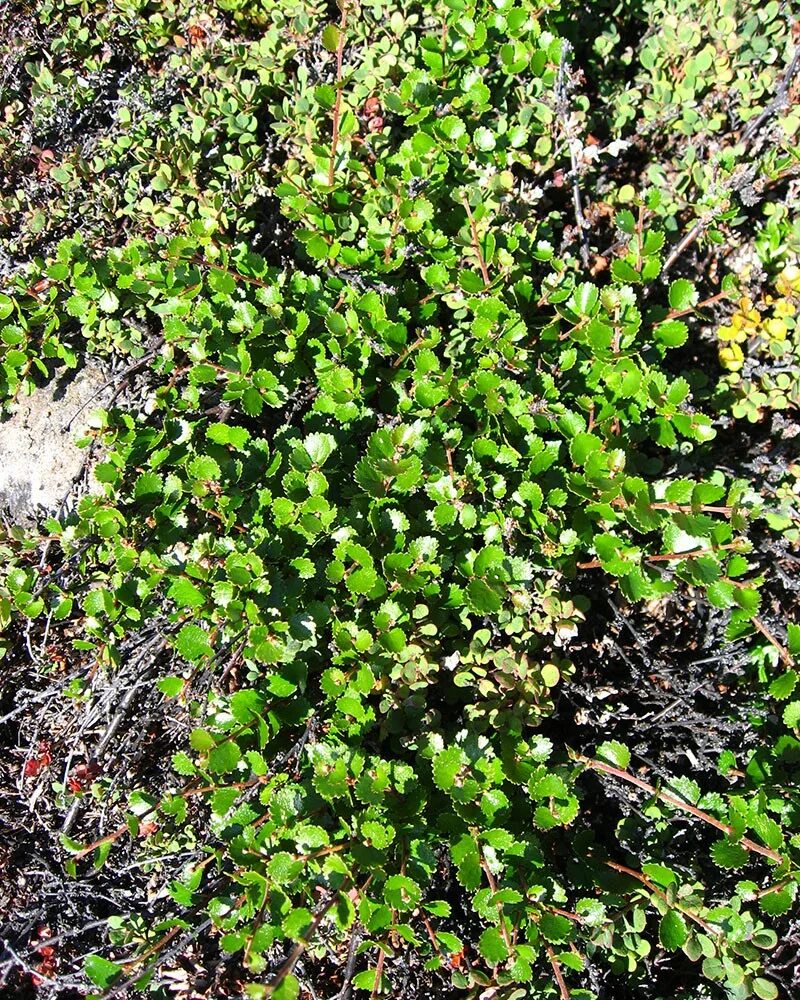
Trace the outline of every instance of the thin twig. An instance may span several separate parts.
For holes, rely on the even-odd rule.
[[[558,987],[561,1000],[570,1000],[570,993],[563,975],[560,964],[552,947],[548,944],[545,949],[553,971]]]
[[[469,220],[472,242],[473,247],[476,253],[485,289],[491,288],[491,281],[485,259],[482,252],[476,223],[467,199],[464,197],[463,202]]]
[[[740,138],[746,152],[761,127],[772,115],[786,104],[792,79],[800,66],[800,46],[796,46],[793,56],[778,86],[775,96],[759,115],[748,123]],[[716,217],[716,213],[712,212],[701,217],[672,250],[666,259],[662,268],[661,276],[663,280],[675,262],[690,245],[695,242]],[[719,193],[724,195],[733,186],[728,182]]]
[[[743,542],[734,542],[708,548],[702,548],[681,553],[675,552],[651,555],[644,557],[644,562],[653,563],[663,561],[678,561],[695,558],[722,551],[741,548]],[[599,568],[604,564],[598,559],[576,564],[578,569],[592,569]]]
[[[281,968],[267,987],[267,996],[272,995],[275,991],[291,972],[310,943],[314,935],[340,892],[345,891],[347,886],[351,883],[351,879],[347,878],[339,889],[331,891],[318,909],[307,932],[296,944]],[[373,879],[370,875],[361,890],[362,893]]]
[[[765,121],[788,103],[788,93],[793,77],[800,67],[800,45],[798,45],[777,89],[775,96],[762,112],[748,123],[742,135],[742,141],[748,143],[756,134]]]
[[[660,799],[677,809],[687,812],[731,837],[736,836],[733,827],[662,789],[656,787],[625,770],[572,751],[572,757],[590,769],[622,779],[642,789],[655,798]],[[745,837],[741,837],[736,842],[746,850],[769,858],[779,863],[784,862],[784,857],[778,852],[763,846]]]
[[[357,949],[360,942],[361,935],[360,926],[356,925],[353,930],[348,949],[348,954],[345,967],[342,988],[337,996],[336,1000],[347,1000],[351,993],[350,986],[353,977],[357,955]]]
[[[632,877],[640,882],[651,892],[672,907],[678,910],[704,930],[709,936],[718,937],[720,932],[716,930],[691,910],[676,902],[670,903],[668,896],[644,874],[626,866],[612,861],[608,860],[605,863],[609,868]]]
[[[788,650],[777,638],[765,624],[761,618],[754,616],[751,620],[756,629],[760,632],[777,651],[782,662],[788,667],[794,666],[794,658]]]
[[[563,45],[557,81],[556,100],[556,108],[559,122],[568,147],[571,164],[570,174],[572,186],[573,205],[576,223],[580,234],[581,246],[581,258],[585,268],[589,267],[589,248],[587,234],[587,230],[589,226],[584,214],[580,190],[580,170],[575,148],[569,133],[568,113],[569,107],[567,95],[567,82],[568,56],[571,50],[570,44],[565,41]]]
[[[173,948],[160,955],[159,962],[162,965],[181,952],[193,941],[197,938],[213,923],[210,918],[182,936]],[[132,987],[147,973],[146,969],[112,987],[102,995],[104,1000],[112,1000],[116,997],[127,995],[128,990]],[[167,943],[162,939],[161,944]]]
[[[682,254],[703,232],[713,221],[715,217],[714,214],[708,214],[701,217],[672,250],[665,261],[661,271],[662,280],[666,275],[677,260]]]
[[[333,188],[335,176],[335,165],[336,155],[339,138],[342,96],[342,73],[343,55],[346,38],[345,32],[348,8],[346,0],[341,0],[341,15],[339,25],[339,33],[336,52],[336,93],[333,114],[331,149],[328,173],[328,186]]]

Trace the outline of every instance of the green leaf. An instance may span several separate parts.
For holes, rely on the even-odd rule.
[[[488,927],[483,932],[480,937],[478,944],[478,949],[481,955],[490,967],[495,967],[505,960],[509,957],[509,952],[508,947],[499,930],[495,927]]]
[[[332,435],[325,433],[315,433],[307,436],[304,440],[304,447],[314,465],[320,467],[323,465],[336,448],[336,440]]]
[[[570,939],[573,932],[573,928],[572,921],[568,918],[560,915],[545,911],[541,916],[538,925],[540,932],[545,939],[552,943],[561,943]]]
[[[683,916],[676,910],[669,910],[661,919],[659,930],[659,939],[662,946],[669,951],[675,951],[684,944],[688,936],[688,930]]]
[[[310,910],[304,907],[297,907],[291,911],[287,917],[283,921],[282,928],[287,937],[295,941],[299,941],[304,939],[313,922],[314,917]]]
[[[454,746],[445,749],[434,759],[433,772],[434,783],[442,790],[448,790],[453,787],[455,778],[461,769],[467,762],[466,754],[458,747]]]
[[[496,140],[495,136],[491,130],[485,127],[481,126],[474,131],[473,136],[473,142],[478,149],[484,152],[488,152],[494,149],[496,145]]]
[[[776,985],[770,981],[762,977],[756,977],[753,981],[752,985],[754,994],[762,1000],[775,1000],[779,995],[779,991]]]
[[[167,697],[175,697],[183,691],[184,687],[184,682],[183,678],[175,676],[171,676],[158,679],[157,684],[158,690]]]
[[[693,283],[687,279],[679,278],[671,283],[669,290],[669,302],[670,306],[673,310],[680,311],[688,310],[694,306],[698,300],[698,293]]]
[[[209,752],[208,761],[208,767],[211,772],[219,774],[223,774],[228,773],[236,769],[238,764],[241,759],[241,752],[237,743],[231,740],[227,740],[214,748]]]
[[[759,908],[765,913],[772,916],[779,916],[784,914],[793,908],[797,887],[796,883],[793,883],[780,889],[768,892],[759,897]]]
[[[482,579],[472,579],[467,588],[467,595],[471,609],[482,614],[491,614],[499,611],[502,606],[502,600],[494,589]]]
[[[337,25],[330,23],[324,28],[321,34],[321,41],[324,48],[330,52],[336,52],[341,38],[341,32]]]
[[[574,463],[578,465],[585,465],[588,457],[602,448],[602,442],[594,435],[586,432],[582,432],[574,436],[570,444],[570,455]]]
[[[671,348],[682,346],[688,340],[688,326],[683,322],[679,320],[672,320],[660,323],[655,327],[653,332],[656,340],[665,346]]]
[[[584,282],[576,286],[571,300],[573,308],[580,314],[586,316],[591,314],[599,299],[599,292],[596,286],[588,282]]]
[[[300,987],[299,980],[292,974],[288,974],[274,989],[271,994],[271,1000],[298,1000],[300,993]]]
[[[180,656],[190,662],[196,663],[203,657],[212,653],[207,633],[197,625],[187,624],[182,627],[175,640],[175,647]]]
[[[289,852],[278,852],[269,861],[266,868],[268,876],[277,884],[281,886],[287,886],[294,882],[304,867],[304,861],[295,859]]]
[[[378,974],[377,969],[371,968],[356,974],[353,978],[353,984],[356,989],[367,991],[374,995],[378,979]]]
[[[197,608],[202,606],[205,602],[205,597],[201,590],[189,579],[185,577],[179,577],[174,579],[167,593],[168,598],[174,601],[179,608]]]
[[[746,849],[739,844],[733,842],[726,838],[717,841],[712,845],[711,854],[714,861],[719,867],[727,869],[738,869],[744,866],[748,860],[748,853]]]
[[[387,904],[397,910],[402,911],[414,909],[421,900],[422,892],[418,884],[406,876],[396,875],[388,878],[384,885],[384,898]]]
[[[215,747],[216,741],[210,732],[201,728],[194,728],[189,735],[189,740],[191,747],[199,753],[206,753]]]
[[[622,769],[627,769],[630,764],[631,756],[629,749],[623,744],[617,741],[607,741],[598,746],[596,753],[597,757]]]
[[[190,757],[186,753],[179,751],[172,756],[172,767],[177,773],[186,776],[193,776],[196,772],[196,768]]]
[[[110,987],[122,971],[122,966],[114,962],[105,959],[98,955],[90,954],[84,958],[84,972],[90,981],[102,989],[106,989]]]
[[[796,701],[788,704],[785,708],[783,714],[783,721],[789,728],[797,728],[800,724],[800,701]]]

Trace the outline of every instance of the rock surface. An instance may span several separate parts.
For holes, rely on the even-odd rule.
[[[75,484],[84,466],[87,451],[74,444],[85,432],[91,412],[104,404],[113,390],[111,386],[106,386],[107,374],[101,367],[92,365],[75,372],[62,370],[46,385],[27,397],[20,398],[13,413],[0,422],[0,511],[13,523],[29,525],[42,515],[56,511]]]

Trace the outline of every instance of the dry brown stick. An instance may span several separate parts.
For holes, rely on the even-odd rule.
[[[333,116],[331,150],[328,173],[328,186],[333,187],[335,175],[335,161],[339,138],[342,96],[342,73],[343,55],[346,38],[345,32],[348,8],[346,0],[340,0],[341,6],[341,13],[336,53],[336,93],[333,111]]]
[[[208,918],[191,931],[181,936],[176,945],[161,956],[160,964],[162,964],[181,951],[206,930],[212,924],[212,920]],[[108,1000],[120,996],[128,996],[128,990],[138,982],[145,973],[137,973],[129,978],[110,987],[106,992],[102,994],[103,1000]],[[157,944],[162,947],[167,942],[162,938]],[[134,966],[132,961],[128,966]]]
[[[790,85],[793,77],[800,67],[800,43],[795,48],[793,56],[780,82],[775,96],[759,115],[749,121],[742,135],[742,141],[748,143],[756,134],[763,123],[775,112],[786,104]]]
[[[282,967],[267,987],[267,995],[270,996],[291,972],[305,951],[319,926],[333,904],[338,894],[346,889],[352,880],[348,877],[339,889],[330,892],[328,896],[318,909],[308,930],[302,939],[298,941]],[[357,893],[362,894],[374,878],[371,874]]]
[[[681,255],[703,232],[713,221],[714,214],[701,217],[695,224],[674,247],[665,261],[660,274],[663,279],[676,261]]]
[[[357,949],[360,942],[361,934],[361,926],[357,922],[353,929],[348,947],[348,952],[343,979],[343,985],[335,1000],[347,1000],[351,992],[350,985],[354,974],[357,955]]]
[[[742,135],[741,140],[746,150],[763,123],[785,104],[792,78],[800,66],[800,46],[796,46],[794,54],[778,86],[775,97],[757,117],[749,122]],[[662,280],[675,262],[688,247],[694,242],[715,219],[715,213],[710,213],[700,218],[672,250],[663,265],[661,274]],[[722,194],[726,193],[726,186],[722,188]],[[728,184],[727,190],[731,190]]]
[[[308,946],[312,937],[332,906],[338,894],[343,889],[338,889],[330,892],[327,898],[318,909],[306,934],[297,942],[279,971],[267,987],[267,996],[272,995],[275,991],[291,972]],[[348,884],[349,879],[343,883],[343,887]]]
[[[706,812],[651,784],[623,769],[572,751],[572,757],[590,769],[622,779],[642,789],[652,796],[666,802],[675,808],[687,812],[729,836],[734,836],[733,828]],[[769,858],[779,863],[785,860],[780,853],[757,843],[745,837],[741,837],[737,842],[746,850]]]
[[[566,40],[563,45],[557,80],[556,99],[558,120],[569,150],[570,157],[573,204],[576,224],[580,234],[581,248],[581,258],[585,268],[589,267],[589,248],[587,234],[588,224],[583,209],[579,181],[580,170],[575,150],[569,136],[568,119],[567,85],[566,81],[567,57],[572,48]]]

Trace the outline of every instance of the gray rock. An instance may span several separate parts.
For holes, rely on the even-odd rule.
[[[27,397],[19,397],[13,413],[0,423],[0,509],[11,522],[29,526],[44,514],[56,512],[85,471],[86,449],[77,447],[74,441],[85,434],[92,411],[102,406],[110,397],[113,387],[105,385],[108,375],[101,367],[91,364],[75,372],[63,369],[46,385]],[[90,473],[86,478],[90,488],[93,481]]]

